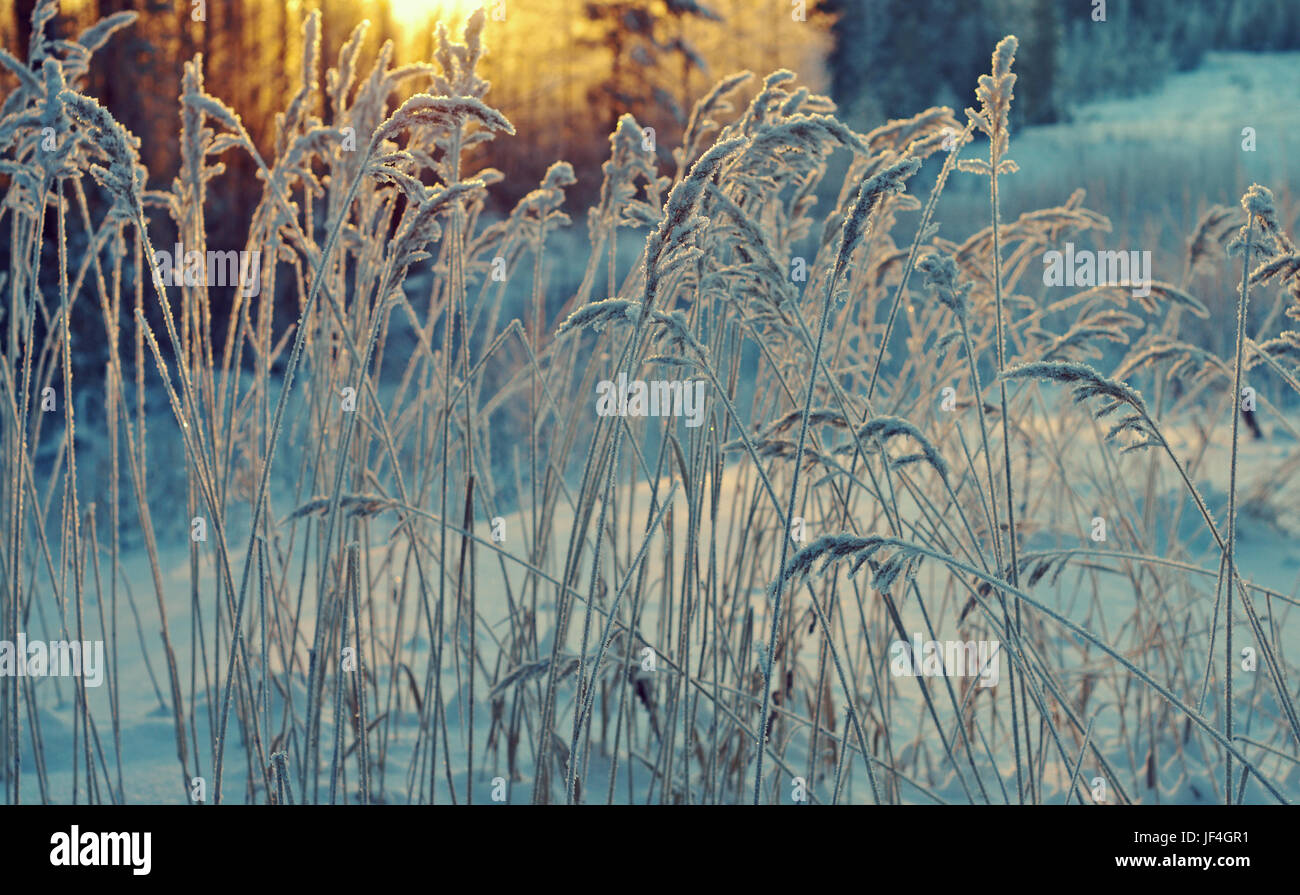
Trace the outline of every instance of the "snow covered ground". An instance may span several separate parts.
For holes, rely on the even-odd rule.
[[[122,763],[128,802],[183,802],[171,714],[156,694],[166,691],[161,646],[148,587],[148,564],[138,555],[128,559],[124,576],[132,583],[142,619],[143,648],[129,612],[119,608]],[[1216,757],[1179,745],[1182,723],[1155,730],[1123,731],[1124,715],[1110,694],[1095,698],[1096,723],[1092,737],[1117,769],[1143,762],[1152,734],[1156,737],[1157,792],[1149,792],[1135,782],[1127,784],[1131,798],[1162,802],[1205,802],[1214,800],[1212,778],[1221,771]],[[1290,518],[1280,522],[1247,512],[1241,516],[1239,563],[1245,580],[1294,596],[1300,591],[1300,556]],[[1123,574],[1106,574],[1096,604],[1073,584],[1083,573],[1070,570],[1057,588],[1043,584],[1029,592],[1091,631],[1113,635],[1131,620],[1135,600],[1132,584]],[[36,681],[42,707],[40,721],[52,801],[71,800],[73,707],[68,680]],[[1165,607],[1176,616],[1189,618],[1195,630],[1188,643],[1205,645],[1216,564],[1199,520],[1189,505],[1184,506],[1179,537],[1192,552],[1192,563],[1207,571],[1179,601]],[[188,688],[191,654],[189,562],[184,550],[164,551],[163,571],[172,636],[184,686]],[[507,560],[504,574],[485,549],[478,562],[476,598],[482,630],[504,630],[510,615],[505,596],[507,576],[516,594],[523,579],[523,569]],[[1291,442],[1244,440],[1241,466],[1243,495],[1270,486],[1278,466],[1295,447]],[[405,802],[407,769],[419,724],[408,700],[402,722],[393,726],[384,799]],[[450,653],[444,669],[452,778],[463,792],[465,742],[461,715],[467,715],[468,687],[456,688],[456,671]],[[1084,519],[1072,540],[1067,532],[1040,532],[1025,541],[1026,551],[1065,545],[1087,550],[1144,552],[1152,546],[1129,543],[1114,516],[1106,544],[1090,543]],[[1054,670],[1067,689],[1076,687],[1085,675],[1114,671],[1114,664],[1094,649],[1085,660],[1072,636],[1056,628],[1052,634],[1072,662]],[[1219,442],[1210,448],[1194,475],[1213,509],[1222,508],[1226,486],[1226,447]],[[907,679],[896,679],[896,718],[902,732],[921,723],[924,706],[919,692]],[[226,754],[226,799],[238,801],[247,759],[232,718],[232,739]],[[1250,699],[1257,709],[1239,708],[1239,719],[1251,715],[1238,730],[1251,737],[1254,729],[1281,730],[1269,698]],[[1262,767],[1280,767],[1279,784],[1291,798],[1300,797],[1300,769],[1293,760],[1269,759],[1267,751],[1255,750]],[[107,686],[91,693],[91,708],[112,769]],[[1293,643],[1300,628],[1295,607],[1274,600],[1272,608],[1284,642]],[[491,706],[480,681],[474,712],[475,739],[480,750],[488,735]],[[966,639],[972,635],[960,633],[950,604],[934,615],[938,638]],[[554,635],[553,587],[540,605],[543,654]],[[200,698],[198,733],[204,772],[211,786],[211,748]],[[845,781],[844,798],[870,800],[861,767]],[[947,782],[932,789],[939,797],[959,803],[966,798],[955,774],[948,773]],[[750,595],[758,630],[766,630],[771,606],[760,591]],[[23,785],[27,800],[40,797],[28,742]],[[560,690],[560,730],[568,730],[573,692],[572,679]],[[609,760],[594,749],[588,779],[604,784]],[[1237,687],[1267,689],[1262,663],[1257,673],[1238,675]],[[934,563],[924,567],[919,579],[923,586],[936,586],[947,573]],[[787,757],[794,769],[806,763],[804,738],[795,737]],[[910,630],[926,630],[915,607],[905,600],[901,611]],[[404,645],[414,661],[427,654],[427,641],[418,636]],[[1171,474],[1162,478],[1162,500],[1182,500]],[[581,627],[575,620],[563,655],[578,655]],[[475,774],[479,797],[484,798],[497,769]],[[1014,793],[1014,765],[1004,760],[996,772]],[[1096,462],[1094,444],[1077,446],[1080,467]],[[678,513],[673,537],[679,546],[686,537],[686,514]],[[513,782],[512,799],[527,798],[532,779]],[[1239,645],[1253,642],[1241,616],[1235,625]],[[561,509],[555,530],[566,533],[573,521],[567,509]],[[295,674],[294,698],[305,698],[305,676]],[[642,630],[655,631],[654,604],[648,606]],[[926,803],[931,797],[904,787],[904,799]],[[986,761],[978,763],[987,786],[993,787],[994,773]],[[1247,790],[1247,801],[1267,800],[1253,781]],[[515,514],[506,518],[506,532],[518,531],[522,521]],[[795,593],[794,608],[801,616],[809,608],[805,598]],[[618,800],[625,800],[625,768],[619,769]],[[735,483],[738,467],[732,467],[723,483],[724,493]],[[642,794],[647,775],[635,768],[636,791]],[[327,708],[323,739],[327,743],[334,726]],[[829,799],[829,779],[815,787],[819,797]],[[720,532],[740,523],[724,512]],[[1194,705],[1197,693],[1181,691],[1174,695]],[[1043,792],[1047,801],[1063,800],[1063,790]],[[851,612],[847,614],[849,641],[858,628]],[[744,500],[726,504],[731,513],[745,510]],[[593,653],[600,628],[598,617],[588,654]],[[321,775],[322,792],[328,792],[328,764]],[[53,687],[61,688],[61,702],[45,695]],[[1286,740],[1265,743],[1289,753]],[[644,508],[649,495],[643,485],[638,498]],[[98,606],[87,605],[87,617],[97,617]],[[1120,563],[1099,557],[1100,562],[1120,570]],[[199,581],[211,582],[211,568],[206,568]],[[329,747],[322,745],[322,762],[329,762]],[[484,520],[480,534],[486,541],[490,528]],[[621,582],[609,575],[607,584],[615,590]],[[805,673],[816,674],[815,665],[806,663]],[[916,712],[915,721],[906,720],[910,708]],[[952,719],[940,704],[940,718]],[[809,530],[810,539],[827,532]],[[1152,674],[1162,680],[1157,662]],[[1187,656],[1192,665],[1205,660]],[[1144,666],[1137,653],[1129,658]]]

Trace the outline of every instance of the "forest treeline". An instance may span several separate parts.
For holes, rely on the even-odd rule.
[[[861,130],[935,103],[960,109],[973,102],[969,87],[987,64],[985,47],[1002,34],[1015,31],[1022,41],[1016,115],[1020,124],[1067,120],[1073,106],[1097,96],[1148,91],[1170,72],[1195,67],[1208,49],[1300,49],[1300,2],[1279,0],[810,0],[805,4],[748,0],[512,0],[483,4],[502,16],[488,15],[484,69],[492,85],[492,103],[513,121],[519,137],[481,146],[480,159],[505,174],[492,193],[502,211],[537,186],[550,161],[560,157],[572,162],[579,181],[571,192],[580,208],[595,198],[610,133],[624,111],[655,130],[659,147],[676,145],[693,104],[717,78],[745,68],[762,73],[795,65],[805,85],[832,94],[843,118]],[[140,18],[104,49],[90,87],[110,111],[143,140],[142,155],[156,188],[165,189],[178,168],[177,119],[182,62],[202,53],[206,88],[240,110],[250,134],[265,148],[274,141],[274,119],[302,61],[301,21],[311,7],[323,12],[322,46],[340,46],[363,20],[369,21],[362,58],[367,66],[386,41],[393,40],[395,62],[430,58],[436,41],[431,21],[442,12],[452,26],[471,4],[429,0],[428,27],[413,27],[385,0],[227,0],[203,3],[204,21],[195,21],[193,0],[63,0],[49,29],[71,39],[91,22],[120,11],[134,10]],[[16,56],[25,56],[36,0],[18,0],[0,14],[0,39]],[[233,166],[221,191],[231,207],[214,209],[234,227],[249,215],[238,197],[253,194],[253,167],[246,163]],[[12,87],[12,75],[2,73],[0,94]],[[660,163],[668,171],[674,160],[662,149]],[[319,72],[323,94],[330,65]]]
[[[1013,121],[1044,124],[1068,119],[1072,107],[1101,96],[1141,94],[1152,89],[1169,73],[1195,68],[1208,50],[1300,50],[1300,4],[1293,0],[819,0],[817,10],[830,18],[833,41],[827,57],[832,92],[846,118],[856,123],[901,116],[919,107],[940,103],[958,108],[971,105],[970,86],[989,63],[984,48],[1004,33],[1016,32],[1021,46]]]
[[[765,72],[781,67],[795,68],[812,90],[825,90],[822,65],[829,38],[829,18],[811,5],[802,20],[772,5],[761,12],[751,0],[508,0],[483,0],[486,12],[484,74],[492,84],[489,97],[516,127],[516,138],[479,147],[476,159],[506,175],[491,193],[502,211],[537,186],[550,162],[560,157],[571,162],[579,179],[572,192],[581,208],[597,197],[601,165],[609,155],[608,136],[624,112],[631,112],[643,126],[655,128],[657,146],[675,146],[694,102],[720,77],[744,69]],[[396,65],[433,58],[438,18],[457,30],[474,3],[428,0],[428,19],[417,26],[389,0],[207,0],[202,21],[194,21],[194,0],[63,0],[49,30],[71,40],[94,21],[128,9],[139,18],[102,50],[89,90],[143,142],[142,157],[155,188],[166,189],[179,166],[178,123],[181,64],[201,53],[206,89],[239,110],[250,133],[264,150],[273,144],[276,113],[298,75],[303,53],[301,26],[308,10],[321,9],[323,47],[340,47],[365,20],[360,80],[386,42],[391,40]],[[0,10],[0,37],[5,48],[25,58],[36,0],[17,0],[11,12]],[[255,195],[251,163],[231,168],[216,195]],[[336,59],[326,52],[319,76],[322,97]],[[0,70],[0,96],[12,87],[15,79]],[[249,208],[231,207],[227,218],[246,221]],[[417,77],[402,85],[408,93],[425,88]],[[666,171],[674,162],[665,147],[659,157]],[[316,110],[329,123],[328,108]]]
[[[812,0],[802,5],[784,0],[486,0],[484,75],[492,84],[488,99],[513,122],[517,135],[481,144],[472,156],[476,169],[495,168],[503,175],[490,189],[490,212],[505,213],[539,184],[553,160],[570,161],[578,181],[568,190],[567,210],[576,215],[597,200],[611,132],[625,111],[654,131],[661,174],[677,170],[669,147],[678,145],[692,106],[720,77],[745,69],[765,74],[779,68],[794,69],[805,87],[832,95],[842,119],[862,131],[936,103],[959,110],[973,102],[971,86],[988,65],[987,49],[1001,33],[1016,32],[1022,39],[1013,123],[1067,120],[1072,106],[1101,95],[1148,90],[1171,72],[1192,67],[1211,49],[1271,50],[1300,47],[1300,3],[1287,0],[1108,0],[1105,22],[1093,21],[1100,0]],[[303,67],[303,20],[312,8],[322,11],[321,47],[340,47],[353,37],[362,40],[359,82],[391,40],[394,65],[433,58],[438,44],[433,22],[441,16],[456,31],[472,3],[428,0],[429,19],[418,26],[390,0],[72,0],[61,0],[45,32],[71,40],[101,18],[131,10],[138,18],[100,50],[86,89],[141,140],[140,154],[153,190],[169,190],[180,165],[179,99],[184,61],[201,56],[205,90],[235,108],[265,157],[274,156],[277,116]],[[208,190],[209,243],[220,251],[242,248],[260,189],[255,164],[245,155],[227,153],[225,170]],[[0,46],[26,60],[35,0],[15,0],[0,10]],[[326,51],[319,68],[315,115],[330,123],[329,80],[338,58]],[[176,237],[169,217],[157,213],[152,222],[162,246]],[[9,95],[17,79],[0,66],[0,97]],[[9,245],[0,245],[0,270],[9,268]],[[413,77],[402,85],[408,93],[425,87]]]

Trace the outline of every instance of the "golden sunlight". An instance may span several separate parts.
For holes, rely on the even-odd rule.
[[[462,20],[479,7],[488,5],[482,0],[387,0],[393,16],[398,23],[409,26],[423,26],[440,18]]]

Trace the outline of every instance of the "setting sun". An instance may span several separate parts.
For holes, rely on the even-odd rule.
[[[388,0],[388,4],[395,19],[402,24],[412,26],[421,26],[439,19],[460,19],[480,7],[486,7],[491,4],[482,0]]]

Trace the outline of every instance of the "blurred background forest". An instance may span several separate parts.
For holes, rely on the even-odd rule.
[[[693,103],[720,77],[746,68],[762,75],[781,67],[795,70],[810,89],[830,92],[846,121],[861,130],[937,103],[959,110],[972,102],[976,77],[987,68],[989,49],[1001,35],[1013,32],[1021,37],[1016,112],[1022,124],[1068,121],[1072,104],[1101,96],[1148,91],[1170,72],[1193,68],[1210,49],[1279,50],[1300,48],[1300,4],[1292,0],[1109,0],[1106,27],[1095,27],[1093,0],[582,0],[63,0],[52,30],[70,38],[99,18],[127,9],[139,13],[139,21],[100,52],[90,90],[143,141],[143,159],[159,188],[168,185],[178,166],[176,132],[182,62],[202,52],[207,89],[240,112],[254,138],[266,145],[302,58],[301,22],[311,7],[323,11],[322,46],[332,54],[363,19],[372,23],[366,37],[366,58],[392,39],[396,64],[433,58],[435,22],[444,20],[453,34],[480,4],[487,13],[485,70],[492,83],[489,100],[515,123],[519,136],[483,146],[483,161],[506,174],[494,197],[505,210],[536,185],[552,160],[568,159],[580,176],[573,195],[581,202],[594,198],[611,131],[623,111],[655,130],[661,158],[666,164]],[[0,44],[25,56],[34,0],[15,0],[0,9]],[[252,163],[231,172],[224,196],[232,224],[247,217],[240,180],[252,177]],[[13,87],[12,75],[2,73],[0,94]]]
[[[206,90],[237,110],[264,155],[274,140],[275,119],[298,76],[303,51],[302,22],[314,7],[323,13],[321,89],[340,47],[361,21],[369,21],[360,60],[364,73],[385,41],[393,41],[394,65],[433,59],[438,20],[456,35],[471,12],[482,5],[487,15],[483,71],[492,84],[486,100],[513,121],[518,135],[477,146],[476,167],[496,167],[505,177],[490,190],[495,213],[504,214],[538,184],[551,162],[567,159],[578,175],[565,209],[575,219],[596,199],[613,126],[625,111],[655,131],[661,173],[673,172],[672,155],[692,106],[721,77],[747,68],[761,76],[779,68],[792,69],[809,89],[831,95],[842,118],[861,132],[936,104],[959,110],[972,104],[977,76],[987,70],[990,47],[1007,32],[1021,37],[1013,126],[1066,124],[1084,102],[1152,92],[1172,73],[1195,69],[1210,50],[1275,51],[1300,49],[1300,2],[1289,0],[1108,0],[1103,23],[1095,21],[1099,0],[503,0],[63,0],[49,31],[70,39],[104,16],[131,9],[140,17],[97,54],[88,90],[142,141],[141,159],[150,172],[150,189],[168,189],[177,171],[181,63],[201,53]],[[209,241],[218,248],[241,247],[259,190],[252,160],[233,152],[224,158],[227,170],[209,189]],[[1094,153],[1072,129],[1058,144],[1079,157],[1063,160],[1058,146],[1046,152],[1069,165],[1094,198],[1110,193],[1112,218],[1137,217],[1134,183],[1148,194],[1151,171],[1125,166],[1131,180],[1087,182],[1093,159],[1148,156],[1145,146],[1125,146],[1123,129],[1108,153]],[[0,44],[26,59],[34,0],[10,0],[0,8]],[[1035,189],[1032,171],[1024,173],[1005,213],[1061,202],[1057,165],[1040,179],[1050,196]],[[1145,240],[1180,245],[1198,209],[1179,206],[1166,216],[1167,234],[1136,234]],[[1192,167],[1155,163],[1155,170],[1180,183],[1195,178],[1206,153],[1188,148]],[[156,242],[169,246],[171,221],[158,214]],[[1234,177],[1224,177],[1219,202],[1240,194]],[[971,214],[979,214],[983,199],[971,183]],[[0,97],[17,82],[0,69]],[[581,270],[580,245],[564,265]],[[949,190],[959,216],[962,192]],[[0,265],[7,266],[8,246],[0,246]],[[1290,149],[1276,146],[1284,164]]]

